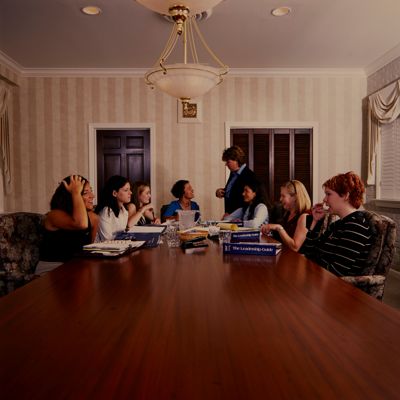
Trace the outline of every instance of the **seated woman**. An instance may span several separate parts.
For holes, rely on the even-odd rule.
[[[261,229],[264,234],[274,233],[274,238],[282,242],[294,251],[298,251],[304,242],[308,230],[306,226],[307,215],[310,219],[311,200],[308,193],[304,185],[299,180],[290,180],[280,187],[280,201],[284,210],[284,213],[282,219],[279,223],[272,223],[261,226]]]
[[[329,179],[323,184],[325,195],[323,202],[315,205],[312,210],[313,219],[301,251],[309,258],[324,268],[338,276],[362,275],[373,240],[373,235],[370,225],[363,212],[359,210],[363,202],[363,195],[365,191],[364,185],[359,176],[352,172],[337,175]],[[330,224],[325,232],[319,236],[320,225],[326,213],[337,214],[340,219]],[[323,208],[325,203],[327,209]]]
[[[159,224],[160,222],[159,218],[155,218],[153,206],[150,202],[151,198],[151,192],[149,184],[145,182],[139,181],[135,182],[133,190],[133,202],[128,205],[128,210],[130,215],[132,215],[129,220],[128,226],[130,227],[134,225]]]
[[[99,214],[99,226],[96,241],[114,240],[118,232],[125,231],[128,226],[128,221],[132,215],[128,211],[127,206],[130,202],[132,193],[130,184],[127,178],[118,175],[114,175],[107,181],[100,197],[100,201],[96,209]]]
[[[251,228],[260,228],[262,224],[268,223],[268,215],[267,200],[264,187],[260,182],[254,181],[245,183],[242,195],[246,206],[237,209],[232,213],[224,217],[224,221],[243,221],[243,226]]]
[[[79,175],[73,175],[66,178],[60,183],[52,197],[50,204],[51,211],[46,214],[44,221],[44,232],[40,252],[40,261],[35,273],[39,274],[49,271],[63,262],[71,258],[74,254],[79,252],[83,246],[94,241],[96,235],[98,223],[98,217],[93,211],[93,203],[94,195],[87,179]],[[44,262],[58,262],[52,265],[48,264]]]
[[[199,206],[196,202],[191,200],[194,198],[194,191],[189,181],[185,180],[178,180],[173,186],[171,190],[172,195],[179,200],[172,201],[168,206],[165,211],[163,216],[167,219],[177,219],[177,210],[199,210],[195,217],[196,221],[200,216],[200,210]]]

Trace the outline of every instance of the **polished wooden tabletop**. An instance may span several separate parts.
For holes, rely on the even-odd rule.
[[[400,313],[361,292],[288,249],[275,257],[223,255],[218,244],[211,243],[204,253],[185,254],[179,249],[168,249],[165,245],[152,249],[145,249],[118,259],[75,259],[0,300],[0,398],[8,399],[398,399],[400,395]]]

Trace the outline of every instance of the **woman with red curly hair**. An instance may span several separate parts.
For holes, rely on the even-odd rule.
[[[323,184],[325,195],[322,203],[314,205],[312,209],[313,220],[302,248],[301,252],[324,268],[338,276],[362,275],[373,239],[371,228],[363,213],[359,209],[363,203],[363,197],[365,190],[364,185],[360,177],[353,172],[348,172],[344,174],[339,174],[329,179]],[[340,219],[331,224],[323,235],[317,237],[321,224],[326,212],[337,215]]]

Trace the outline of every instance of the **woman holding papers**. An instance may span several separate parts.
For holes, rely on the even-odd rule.
[[[154,209],[151,203],[151,192],[150,185],[145,182],[139,181],[135,182],[133,190],[133,201],[128,206],[128,211],[132,216],[129,220],[128,228],[135,225],[160,224],[160,219],[155,217],[154,213]]]
[[[266,224],[261,227],[262,233],[267,234],[273,232],[276,239],[282,242],[295,251],[299,250],[305,239],[307,232],[306,224],[307,216],[310,216],[311,200],[305,187],[299,180],[290,180],[280,187],[280,201],[285,211],[283,215],[282,220],[274,224]]]
[[[43,239],[40,250],[40,261],[36,270],[37,275],[48,271],[61,264],[59,263],[70,259],[73,255],[81,250],[83,246],[94,241],[96,235],[98,222],[98,217],[93,210],[93,205],[94,195],[87,179],[79,175],[72,175],[65,178],[58,186],[51,199],[50,206],[50,210],[46,215],[43,222],[44,228]]]
[[[248,181],[245,186],[242,194],[245,205],[242,207],[237,209],[230,214],[224,217],[224,221],[243,221],[243,226],[251,228],[260,228],[261,225],[268,222],[268,209],[266,204],[268,203],[265,192],[264,185],[254,179],[253,181]]]

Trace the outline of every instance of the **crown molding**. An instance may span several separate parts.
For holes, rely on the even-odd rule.
[[[253,77],[296,76],[355,76],[353,75],[361,76],[365,76],[365,70],[361,68],[231,68],[229,71],[228,76],[233,77]]]
[[[0,61],[17,71],[23,77],[116,77],[143,77],[149,68],[25,68],[6,55],[0,49]],[[228,77],[260,77],[305,76],[366,76],[366,71],[362,68],[231,68],[228,73]]]
[[[20,73],[22,69],[23,71],[23,67],[14,60],[11,58],[6,54],[0,50],[0,62],[6,66],[14,70],[15,72]]]
[[[384,67],[397,58],[400,57],[400,42],[399,44],[387,52],[365,68],[365,71],[368,78],[370,76],[379,70]]]
[[[85,68],[54,68],[50,69],[28,68],[24,68],[20,72],[22,76],[27,77],[143,77],[147,70],[142,68],[95,68],[91,69]]]

